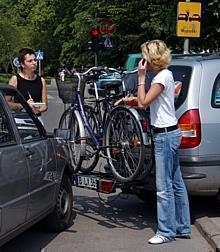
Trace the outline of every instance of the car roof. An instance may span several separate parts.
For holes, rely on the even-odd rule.
[[[219,59],[220,61],[220,53],[201,53],[199,54],[174,54],[172,55],[172,59],[175,60],[181,59],[181,60],[198,61],[204,61],[208,60]]]
[[[136,58],[142,58],[142,54],[140,53],[131,53],[129,54],[128,55],[128,56]]]

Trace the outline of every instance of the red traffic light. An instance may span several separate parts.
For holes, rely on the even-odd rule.
[[[98,37],[100,34],[100,32],[98,28],[92,28],[90,31],[90,32],[93,38],[94,37]]]

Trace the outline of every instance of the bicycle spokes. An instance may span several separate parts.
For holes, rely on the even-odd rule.
[[[113,172],[116,176],[118,178],[122,180],[131,180],[138,175],[141,166],[143,162],[143,156],[142,158],[143,150],[143,144],[140,128],[136,119],[131,113],[126,110],[122,109],[113,114],[110,120],[106,131],[107,135],[106,139],[109,146],[107,152],[109,158],[109,162]]]

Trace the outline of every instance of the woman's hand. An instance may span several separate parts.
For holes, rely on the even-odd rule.
[[[132,106],[137,106],[137,97],[131,96],[132,97],[125,96],[127,97],[124,97],[114,103],[115,107],[116,106],[120,104],[122,104]]]
[[[33,99],[29,98],[31,99],[27,100],[27,102],[30,106],[32,109],[33,113],[37,114],[40,113],[41,113],[40,108],[36,106],[34,106],[34,102]]]
[[[142,58],[139,62],[138,67],[138,84],[143,83],[145,83],[145,80],[147,68],[147,60],[143,59]]]
[[[33,113],[37,114],[42,112],[39,110],[41,109],[38,109],[40,108],[33,105],[31,105],[31,106]]]
[[[31,105],[33,103],[34,103],[33,99],[31,98],[27,100],[27,103]]]

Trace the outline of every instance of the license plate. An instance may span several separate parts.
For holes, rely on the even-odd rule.
[[[97,190],[98,188],[98,183],[99,179],[97,177],[89,176],[80,175],[76,175],[75,178],[75,185],[78,187],[88,188],[90,189]]]

